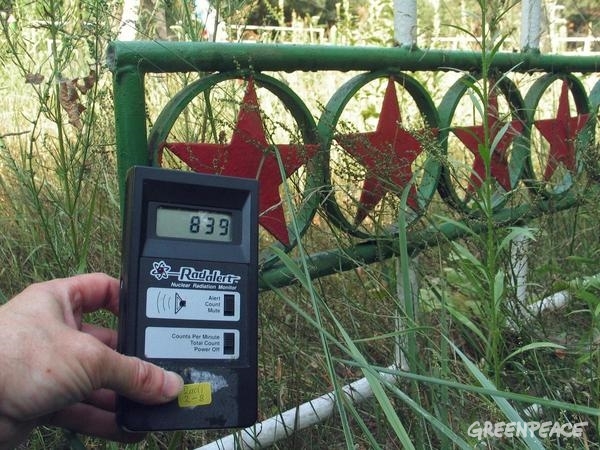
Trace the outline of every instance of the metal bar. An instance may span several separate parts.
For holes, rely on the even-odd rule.
[[[123,209],[126,175],[128,169],[134,165],[148,165],[149,161],[147,140],[146,111],[144,84],[144,75],[133,68],[124,66],[117,69],[114,74],[113,81],[113,90],[115,99],[114,106],[116,134],[117,167],[121,197],[121,212]]]
[[[353,269],[364,264],[368,264],[386,259],[399,254],[398,241],[391,239],[377,241],[373,240],[364,242],[349,248],[339,248],[317,253],[309,256],[307,261],[310,278],[316,278]],[[411,257],[417,255],[420,251],[443,242],[454,240],[475,233],[481,233],[487,231],[487,223],[483,220],[474,219],[465,227],[457,226],[452,223],[444,223],[430,226],[422,230],[408,233],[407,240],[408,253]],[[499,211],[494,217],[496,223],[502,225],[523,223],[541,215],[570,208],[580,202],[574,195],[567,194],[559,199],[553,200],[547,200],[533,204],[525,204],[512,208]],[[262,272],[259,278],[259,286],[262,291],[286,286],[296,283],[292,272],[283,265],[275,265]]]
[[[410,71],[477,70],[482,66],[482,52],[471,51],[432,50],[401,47],[390,48],[374,47],[348,47],[324,45],[309,45],[194,42],[129,41],[111,43],[108,50],[108,65],[111,70],[132,70],[142,73],[157,73],[199,71],[215,72],[248,69],[259,71],[320,71],[324,70],[347,71],[371,71],[391,68]],[[521,72],[600,72],[600,59],[596,56],[577,56],[542,54],[536,52],[510,53],[494,53],[490,66],[504,72],[512,71]]]

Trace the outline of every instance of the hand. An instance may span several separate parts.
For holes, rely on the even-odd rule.
[[[82,323],[82,314],[102,309],[117,314],[120,288],[118,281],[104,274],[88,274],[31,285],[0,308],[0,448],[11,448],[25,438],[33,427],[40,425],[60,426],[78,432],[113,440],[126,441],[139,440],[140,436],[124,432],[116,425],[114,409],[116,393],[146,404],[164,403],[175,398],[182,389],[183,381],[178,375],[136,358],[122,355],[115,351],[117,333],[113,330]]]

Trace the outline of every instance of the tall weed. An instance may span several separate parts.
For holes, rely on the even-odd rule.
[[[92,270],[109,269],[105,262],[93,260],[89,256],[101,247],[100,242],[108,243],[107,259],[113,263],[119,240],[114,211],[105,208],[119,196],[114,189],[112,116],[106,113],[111,109],[103,63],[105,44],[110,37],[110,26],[104,15],[109,5],[102,2],[76,4],[49,0],[36,3],[35,10],[28,4],[15,3],[10,20],[4,15],[1,26],[6,48],[3,58],[3,80],[9,85],[22,87],[20,92],[3,97],[3,110],[17,112],[2,124],[2,170],[0,182],[5,217],[11,218],[2,248],[5,258],[13,262],[11,275],[4,278],[17,284]],[[36,42],[27,37],[33,29],[36,34]],[[39,41],[47,43],[43,50],[37,45]]]

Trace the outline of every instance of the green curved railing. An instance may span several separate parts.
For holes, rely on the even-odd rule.
[[[282,213],[276,199],[264,197],[261,225],[276,238],[262,255],[261,287],[283,286],[294,281],[293,274],[277,262],[269,247],[289,251],[310,225],[318,209],[326,216],[332,225],[359,242],[356,246],[313,254],[308,261],[312,277],[317,277],[387,258],[399,252],[393,220],[371,229],[362,226],[366,217],[376,215],[375,206],[387,192],[400,197],[406,188],[407,218],[411,222],[426,214],[431,200],[436,193],[451,207],[467,217],[474,215],[471,198],[485,175],[477,147],[485,132],[482,126],[460,126],[461,107],[482,79],[483,53],[397,48],[211,43],[151,42],[113,42],[109,48],[108,65],[113,73],[118,165],[122,194],[125,175],[131,165],[159,165],[166,148],[195,170],[208,171],[219,168],[226,175],[257,176],[241,162],[233,164],[222,153],[244,156],[255,147],[264,153],[260,163],[270,168],[269,179],[258,179],[276,190],[277,182],[301,169],[306,173],[296,209],[294,226],[281,223]],[[536,52],[486,54],[486,86],[484,112],[494,145],[490,170],[498,185],[495,220],[499,223],[523,222],[545,213],[571,207],[579,201],[573,188],[582,169],[583,152],[593,147],[600,93],[600,56],[547,55]],[[246,86],[230,144],[215,142],[169,143],[170,132],[182,112],[198,98],[210,105],[216,85],[240,79]],[[333,91],[317,120],[290,86],[269,74],[280,72],[317,72],[322,71],[352,72],[353,76]],[[268,90],[288,110],[299,133],[298,140],[275,145],[281,152],[269,152],[269,143],[252,108],[258,109],[257,88]],[[199,77],[170,99],[147,129],[146,74],[175,72],[197,73]],[[373,82],[385,90],[377,130],[367,133],[343,129],[343,114],[352,100],[368,91]],[[364,169],[364,186],[350,213],[339,198],[330,150],[335,143],[338,152],[348,155]],[[452,239],[462,235],[461,227],[444,224],[417,230],[408,229],[409,254],[440,241],[440,234]],[[437,105],[416,74],[459,71],[465,74],[453,82]],[[469,175],[458,183],[448,154],[451,140],[473,155]],[[549,154],[543,168],[532,161],[531,146],[533,129],[547,142]],[[540,119],[536,113],[550,88],[559,91],[555,117]],[[421,125],[419,131],[399,126],[403,119],[400,105],[409,101]],[[507,73],[531,75],[525,92],[521,92]],[[526,186],[527,200],[508,201],[519,186]],[[556,182],[556,172],[559,165],[565,169]]]

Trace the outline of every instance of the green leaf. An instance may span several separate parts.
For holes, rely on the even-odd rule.
[[[483,333],[480,328],[476,326],[474,322],[472,321],[465,315],[457,309],[450,305],[446,305],[449,312],[452,316],[471,331],[479,338],[480,338],[482,342],[486,342],[487,340],[486,336]]]
[[[455,344],[446,338],[448,342],[461,359],[471,373],[483,387],[496,390],[496,386],[483,374],[475,364],[466,357]],[[496,404],[508,419],[512,422],[526,422],[506,399],[492,394],[492,398]],[[544,450],[544,447],[536,437],[532,435],[526,434],[523,439],[528,448],[534,450]]]
[[[498,247],[498,251],[503,251],[509,249],[516,239],[522,237],[535,241],[535,229],[527,227],[508,227],[509,233],[503,238]]]
[[[499,270],[495,275],[494,284],[494,304],[496,309],[499,310],[500,305],[503,299],[505,282],[505,274],[503,270]]]
[[[549,342],[534,342],[521,347],[511,353],[502,361],[502,366],[508,361],[514,357],[525,352],[544,348],[563,349],[563,351],[566,347],[555,343]]]

